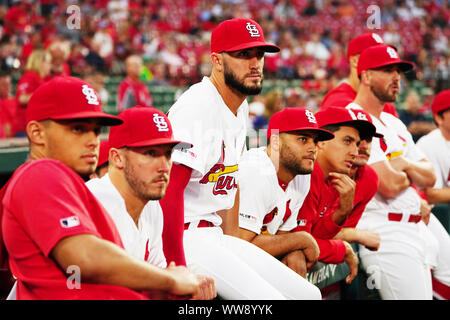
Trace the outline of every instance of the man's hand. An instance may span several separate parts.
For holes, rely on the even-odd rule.
[[[199,280],[200,284],[200,289],[192,298],[192,300],[209,300],[214,299],[217,295],[214,279],[210,277],[199,275],[197,275],[197,279]]]
[[[340,195],[339,201],[339,205],[333,216],[334,221],[340,226],[345,220],[348,214],[352,211],[353,207],[355,188],[356,184],[354,180],[349,177],[348,175],[334,172],[330,172],[329,175],[331,178],[331,182]]]
[[[348,242],[344,241],[343,241],[345,245],[346,249],[346,252],[344,260],[347,264],[350,270],[350,274],[346,277],[346,283],[349,284],[352,282],[357,275],[358,271],[358,259],[351,246]]]
[[[302,250],[306,260],[307,268],[308,270],[317,263],[320,254],[320,250],[318,245],[316,241],[313,236],[309,233],[305,231],[299,231],[298,234],[302,239],[303,243],[305,244]]]
[[[420,211],[421,219],[423,220],[426,225],[428,225],[430,219],[430,215],[433,208],[434,208],[434,204],[429,204],[426,200],[422,199],[421,200]]]
[[[282,258],[281,262],[283,263],[298,274],[304,278],[306,278],[306,274],[308,269],[307,265],[306,258],[302,250],[296,250],[287,254]]]
[[[183,266],[176,266],[174,262],[171,262],[166,269],[170,274],[172,278],[173,282],[172,286],[169,290],[169,293],[174,295],[181,296],[190,296],[195,297],[195,295],[199,295],[202,289],[201,286],[201,282],[197,275],[191,272],[190,270]]]

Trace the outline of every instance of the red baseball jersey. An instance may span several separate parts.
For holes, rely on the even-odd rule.
[[[134,106],[139,105],[145,107],[152,107],[153,103],[152,97],[146,86],[143,82],[139,81],[135,81],[128,77],[127,76],[120,84],[118,88],[117,97],[117,107],[119,112]]]
[[[309,192],[305,199],[301,208],[298,213],[297,220],[297,227],[292,231],[306,231],[312,234],[318,243],[320,250],[319,261],[327,263],[342,263],[345,255],[345,246],[343,242],[339,240],[331,240],[342,228],[333,221],[333,214],[338,205],[339,198],[339,194],[329,182],[325,180],[323,172],[316,161],[311,177],[311,184]]]
[[[71,282],[69,278],[76,271],[76,267],[72,270],[62,270],[51,257],[52,250],[59,241],[67,237],[82,234],[90,234],[111,242],[123,248],[120,236],[113,222],[106,211],[87,188],[81,178],[71,169],[60,162],[49,159],[42,159],[26,163],[17,169],[10,181],[2,192],[3,196],[2,233],[4,244],[9,256],[9,265],[12,273],[17,279],[17,299],[141,299],[145,297],[140,294],[127,288],[117,286]]]
[[[367,204],[373,197],[376,193],[378,188],[379,182],[378,176],[375,170],[369,165],[364,166],[359,168],[357,172],[356,179],[356,185],[354,199],[354,205],[352,211],[347,218],[343,226],[346,227],[355,228]]]
[[[349,104],[353,102],[355,98],[357,93],[349,84],[344,82],[326,94],[320,105],[320,108],[324,108],[332,106],[339,107],[345,107]],[[391,103],[386,103],[384,107],[383,111],[392,114],[398,118],[398,114],[396,110],[395,105]]]

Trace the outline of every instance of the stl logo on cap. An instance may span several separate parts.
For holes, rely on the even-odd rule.
[[[82,88],[82,92],[85,96],[88,102],[88,104],[95,105],[99,105],[100,103],[97,96],[96,95],[94,89],[89,87],[88,85],[83,85]]]
[[[163,117],[157,113],[154,113],[153,116],[153,121],[158,129],[159,132],[164,132],[169,131],[169,128],[167,123]]]
[[[392,59],[399,59],[399,56],[396,50],[395,50],[391,47],[387,47],[387,52]]]
[[[364,113],[360,112],[357,113],[357,118],[358,120],[362,120],[369,121],[367,118],[367,117]]]
[[[314,112],[310,112],[312,111],[306,109],[305,111],[305,115],[307,116],[309,122],[312,123],[317,123],[316,119],[313,113]]]
[[[247,22],[246,27],[247,31],[248,30],[251,37],[260,37],[260,35],[259,31],[255,25],[249,22]]]
[[[373,38],[376,42],[381,44],[385,42],[383,40],[378,34],[372,33],[372,36]]]

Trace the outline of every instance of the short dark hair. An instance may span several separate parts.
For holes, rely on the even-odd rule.
[[[322,126],[321,129],[327,130],[333,133],[337,131],[341,128],[341,125],[337,124],[330,124],[328,125]]]

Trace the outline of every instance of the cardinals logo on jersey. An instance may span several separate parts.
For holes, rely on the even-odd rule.
[[[228,175],[237,171],[238,171],[238,165],[226,166],[224,165],[225,155],[225,145],[222,141],[222,149],[220,158],[218,163],[213,166],[203,177],[198,183],[205,184],[214,182],[215,184],[213,190],[213,195],[224,195],[228,194],[228,190],[235,188],[237,188],[237,184],[235,182],[235,177],[232,175]]]

